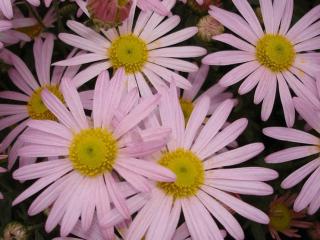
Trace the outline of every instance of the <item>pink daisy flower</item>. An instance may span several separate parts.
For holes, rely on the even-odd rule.
[[[314,155],[316,155],[316,158],[292,173],[283,180],[281,184],[281,188],[288,189],[294,187],[309,175],[312,174],[305,183],[296,199],[294,203],[294,210],[298,212],[308,207],[308,213],[313,214],[320,208],[320,188],[318,181],[320,178],[320,160],[317,155],[318,155],[320,151],[319,147],[320,143],[320,138],[303,131],[291,128],[279,127],[271,127],[263,129],[263,133],[270,137],[284,141],[289,141],[295,143],[305,144],[302,146],[297,146],[288,148],[268,155],[264,160],[268,163],[282,163]],[[295,98],[294,101],[295,107],[301,116],[316,132],[320,133],[320,114],[319,110],[314,109],[310,103],[300,98]]]
[[[164,21],[165,17],[149,11],[140,13],[133,28],[135,8],[133,5],[129,18],[118,28],[112,28],[107,31],[101,30],[105,36],[99,34],[78,22],[72,21],[68,21],[67,25],[80,36],[67,33],[63,33],[59,34],[59,38],[66,43],[89,52],[76,57],[65,60],[55,63],[55,65],[64,66],[77,65],[88,63],[96,62],[84,70],[78,73],[73,80],[78,87],[96,76],[102,71],[110,68],[117,69],[121,67],[125,68],[127,86],[129,90],[136,87],[140,90],[142,85],[149,83],[157,89],[162,85],[172,81],[172,77],[175,77],[178,87],[185,89],[191,87],[190,82],[186,79],[173,71],[169,69],[185,72],[195,72],[199,68],[194,64],[178,58],[185,58],[198,57],[203,55],[207,52],[204,48],[193,46],[184,46],[168,47],[188,39],[197,33],[197,27],[190,27],[164,36],[170,31],[174,29],[180,22],[180,17],[176,15],[169,17]],[[174,0],[166,0],[165,3],[171,7],[174,3]]]
[[[36,24],[36,20],[32,18],[27,18],[22,15],[20,11],[16,8],[14,8],[14,19],[10,20],[7,20],[0,12],[0,47],[1,49],[4,45],[7,46],[18,43],[18,42],[23,41],[30,41],[30,37],[16,30],[20,28],[28,27],[33,25]]]
[[[25,157],[51,157],[51,160],[22,167],[13,173],[13,177],[18,180],[25,180],[38,179],[33,185],[15,199],[14,206],[44,188],[46,188],[36,199],[29,209],[29,214],[34,215],[52,205],[45,227],[47,231],[51,231],[59,223],[61,227],[60,231],[62,236],[66,236],[70,233],[80,217],[83,229],[88,230],[96,211],[100,224],[102,219],[110,210],[110,201],[116,207],[125,219],[130,219],[130,213],[124,198],[133,194],[131,188],[126,191],[118,191],[118,175],[129,183],[137,190],[145,192],[150,190],[148,179],[159,181],[175,181],[175,175],[168,169],[155,163],[144,160],[145,156],[163,147],[170,132],[167,128],[152,128],[140,130],[137,125],[151,113],[155,110],[160,99],[159,95],[143,99],[137,104],[139,100],[138,90],[134,89],[126,94],[124,78],[124,71],[122,68],[117,71],[112,79],[108,81],[108,74],[103,73],[97,80],[94,92],[92,119],[87,119],[79,96],[73,84],[67,79],[62,80],[61,88],[68,110],[60,100],[46,89],[42,91],[43,102],[59,121],[41,120],[33,120],[28,123],[29,131],[22,136],[27,145],[19,149],[19,155]],[[113,226],[107,230],[108,239],[113,239]]]
[[[290,238],[301,238],[301,235],[299,235],[299,229],[307,229],[312,227],[313,223],[303,220],[307,215],[305,211],[298,212],[292,211],[292,206],[297,195],[288,193],[280,197],[275,196],[273,201],[270,204],[269,208],[269,212],[270,222],[268,226],[270,233],[273,239],[277,240],[281,240],[280,233]]]
[[[213,6],[211,8],[210,15],[216,19],[226,27],[240,37],[227,33],[213,37],[214,40],[220,41],[230,45],[239,50],[231,50],[221,51],[210,54],[203,59],[203,63],[211,65],[224,65],[241,64],[230,71],[218,82],[225,87],[235,84],[244,79],[238,91],[241,95],[247,93],[257,86],[254,98],[254,103],[259,105],[262,101],[261,117],[263,121],[267,120],[271,114],[273,107],[278,86],[285,119],[287,126],[293,126],[295,119],[295,112],[290,89],[298,96],[309,100],[315,105],[320,105],[320,101],[315,96],[315,76],[320,66],[315,60],[313,53],[308,52],[320,48],[320,30],[318,20],[320,17],[320,4],[311,10],[303,17],[289,30],[293,11],[293,0],[274,1],[270,0],[260,0],[260,5],[264,23],[265,30],[263,30],[253,10],[247,0],[232,0],[242,16],[236,14]]]
[[[146,240],[172,239],[182,214],[192,239],[224,239],[214,219],[220,222],[227,232],[236,239],[244,239],[244,233],[240,225],[227,208],[228,207],[248,219],[264,224],[269,222],[268,216],[258,209],[233,196],[232,193],[264,196],[273,193],[273,188],[263,182],[277,178],[277,172],[269,169],[259,167],[225,168],[247,161],[261,152],[264,148],[263,143],[254,143],[229,151],[216,153],[232,142],[243,132],[247,125],[247,119],[238,119],[222,130],[222,128],[234,105],[232,100],[226,100],[218,106],[206,123],[203,124],[209,110],[210,101],[208,97],[204,97],[196,103],[193,111],[185,128],[185,123],[182,110],[181,110],[175,86],[171,86],[170,92],[162,94],[162,101],[159,107],[160,116],[162,124],[172,129],[172,134],[165,148],[153,156],[153,160],[170,169],[176,174],[177,180],[171,183],[156,182],[150,196],[143,197],[140,193],[127,200],[127,202],[131,214],[138,212],[130,226],[126,236],[127,239],[140,239],[144,236]],[[111,226],[124,220],[117,209],[114,209],[104,217],[103,226]],[[154,124],[159,124],[154,120]]]
[[[17,158],[17,151],[23,144],[19,136],[26,128],[28,119],[47,119],[56,120],[55,116],[46,108],[41,99],[41,93],[44,88],[48,89],[61,99],[63,98],[60,88],[60,83],[62,76],[72,78],[78,70],[78,67],[71,67],[66,69],[62,67],[55,67],[50,78],[51,58],[53,50],[54,40],[51,34],[43,41],[39,38],[35,40],[33,48],[37,81],[34,77],[24,62],[16,55],[4,49],[0,54],[0,56],[4,61],[14,66],[7,72],[12,82],[20,91],[0,91],[0,98],[9,100],[11,102],[4,104],[0,104],[1,111],[0,112],[0,130],[15,126],[6,137],[2,141],[0,148],[1,153],[11,146],[8,156],[9,169],[12,168]],[[87,107],[90,103],[90,92],[83,92],[82,97],[83,102]],[[35,161],[35,158],[27,158],[21,157],[20,164],[24,165]]]
[[[13,12],[14,4],[15,0],[0,0],[0,13],[2,13],[5,17],[9,19],[13,18],[14,13]],[[39,6],[40,4],[40,0],[27,0],[27,2],[34,6]]]

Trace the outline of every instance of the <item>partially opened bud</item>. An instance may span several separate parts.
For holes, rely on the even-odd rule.
[[[87,6],[87,8],[91,16],[91,17],[95,24],[99,25],[101,27],[113,27],[119,25],[128,17],[132,4],[132,0],[89,0]]]
[[[212,37],[223,33],[224,32],[224,28],[222,24],[220,23],[215,19],[209,15],[202,17],[199,21],[197,25],[198,29],[198,35],[202,41],[208,42],[212,40]]]
[[[3,232],[3,239],[6,240],[27,240],[28,238],[28,232],[26,227],[20,223],[18,222],[11,222],[7,224]]]

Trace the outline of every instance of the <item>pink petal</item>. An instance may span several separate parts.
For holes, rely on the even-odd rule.
[[[226,33],[212,37],[214,38],[211,39],[223,42],[233,47],[246,52],[255,53],[255,47],[250,44],[247,42],[237,37],[232,34]],[[238,4],[241,5],[241,6],[246,4]],[[259,23],[260,29],[261,27]],[[238,0],[236,1],[239,2]],[[247,1],[242,1],[245,2]],[[234,2],[235,4],[235,1]]]
[[[205,161],[204,160],[204,165],[205,169],[220,168],[220,167],[231,166],[242,163],[254,157],[264,150],[264,145],[261,143],[252,143],[226,152],[215,155],[209,159]]]
[[[282,141],[287,141],[299,143],[315,145],[320,145],[320,139],[308,133],[303,131],[290,128],[278,127],[269,127],[263,129],[263,133],[268,136]]]
[[[265,158],[265,161],[268,163],[281,163],[290,161],[309,156],[310,156],[320,152],[319,151],[318,147],[312,146],[300,146],[296,147],[292,147],[282,150],[273,153],[269,155]]]
[[[227,50],[223,51],[219,51],[208,55],[202,59],[202,63],[209,65],[229,65],[242,63],[252,61],[256,59],[255,55],[252,53],[244,51],[234,50]]]

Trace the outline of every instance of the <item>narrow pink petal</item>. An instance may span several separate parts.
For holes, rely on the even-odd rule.
[[[164,167],[153,162],[137,159],[131,158],[127,158],[129,159],[118,159],[116,163],[118,165],[119,165],[124,168],[131,171],[155,181],[168,182],[170,182],[175,181],[176,177],[174,173],[170,170]]]
[[[105,97],[101,100],[105,103],[101,106],[103,108],[98,110],[98,111],[102,111],[104,115],[102,121],[102,125],[105,127],[109,127],[114,116],[114,114],[119,105],[125,89],[125,83],[124,79],[125,77],[125,73],[123,68],[119,68],[116,72],[110,81],[107,88],[105,93]]]
[[[243,181],[241,180],[254,181],[268,181],[276,179],[278,177],[278,173],[275,171],[271,169],[260,167],[243,167],[239,168],[219,169],[218,169],[207,171],[206,172],[206,178],[215,179],[225,179],[236,180]]]
[[[33,92],[33,90],[26,82],[21,79],[23,79],[19,72],[13,68],[11,68],[10,70],[9,68],[8,74],[10,78],[14,85],[15,85],[23,92],[29,96],[31,96]]]
[[[152,63],[154,63],[164,67],[172,69],[177,71],[186,72],[194,72],[198,70],[198,68],[196,64],[186,61],[178,59],[165,57],[149,57],[148,61]]]
[[[272,78],[271,78],[268,84],[268,90],[262,104],[261,114],[261,118],[263,121],[267,121],[269,118],[272,112],[275,100],[276,93],[277,89],[277,81],[275,76]]]
[[[299,183],[307,176],[316,169],[320,166],[320,159],[318,158],[317,158],[306,164],[292,173],[288,176],[282,181],[281,186],[282,188],[287,189],[291,188],[295,186]]]
[[[120,149],[119,152],[119,156],[130,157],[137,157],[150,156],[150,154],[151,154],[162,149],[166,144],[166,139],[158,139],[160,140],[142,141],[141,142],[137,141],[130,145]]]
[[[10,126],[13,126],[19,122],[29,117],[27,113],[23,113],[21,114],[17,114],[1,118],[0,121],[0,131]]]
[[[125,202],[125,199],[122,193],[118,191],[117,187],[117,183],[115,181],[113,177],[110,173],[105,173],[104,176],[105,181],[109,196],[112,203],[114,204],[115,208],[117,208],[122,216],[126,219],[128,219],[130,218],[130,214],[129,209]]]
[[[197,152],[200,158],[204,159],[210,156],[237,139],[240,134],[244,131],[247,126],[248,122],[248,120],[244,118],[235,121],[225,128],[214,137],[202,150],[198,151]]]
[[[294,105],[296,109],[302,118],[314,129],[318,132],[320,133],[320,117],[312,111],[309,110],[313,108],[309,105],[311,104],[307,102],[303,99],[301,98],[294,98]]]
[[[244,239],[244,233],[240,225],[234,217],[221,204],[204,192],[203,191],[199,191],[197,195],[198,199],[199,198],[203,205],[207,207],[207,208],[211,213],[223,226],[230,235],[236,239]]]
[[[98,45],[93,41],[73,34],[65,33],[61,33],[57,36],[59,36],[59,39],[68,44],[74,47],[84,50],[94,53],[98,54],[102,54],[106,52],[106,49]]]
[[[239,38],[232,34],[226,33],[224,33],[213,37],[212,39],[215,40],[226,43],[227,44],[233,47],[246,52],[255,53],[255,47],[247,42]],[[261,27],[259,23],[260,29]],[[241,5],[242,7],[242,4],[238,4]],[[239,2],[239,0],[236,1]]]
[[[183,147],[187,149],[190,149],[192,144],[193,143],[197,133],[205,118],[207,114],[209,109],[210,99],[207,97],[203,97],[202,99],[198,101],[193,110],[188,121],[184,135],[183,140]]]
[[[297,147],[293,147],[278,151],[271,154],[266,157],[265,160],[268,163],[281,163],[290,161],[309,156],[319,153],[319,148],[315,146],[299,146]]]
[[[178,199],[176,199],[173,204],[173,206],[171,210],[169,218],[165,235],[163,239],[175,239],[174,237],[176,232],[177,226],[180,218],[181,212],[181,201]]]
[[[88,232],[88,231],[93,224],[95,224],[95,222],[93,222],[95,215],[95,201],[85,201],[82,206],[81,213],[81,229],[82,227],[83,231]],[[95,179],[87,179],[88,183],[87,189],[83,194],[83,198],[85,199],[89,199],[93,196],[95,196],[96,192],[95,184]]]
[[[308,27],[297,35],[297,37],[292,42],[295,44],[306,41],[307,40],[311,39],[319,35],[320,35],[320,22],[318,21]]]
[[[260,3],[263,20],[266,32],[267,33],[274,33],[274,14],[273,10],[272,1],[270,0],[259,0]]]
[[[280,34],[285,35],[287,32],[290,26],[292,18],[293,13],[293,9],[294,5],[293,0],[286,0],[286,4],[283,16],[282,15],[281,23],[279,31]]]
[[[1,11],[5,16],[6,17],[9,19],[11,19],[13,16],[12,4],[11,0],[1,0],[0,3],[0,7]]]
[[[101,176],[97,179],[96,180],[96,194],[94,197],[94,198],[96,205],[96,211],[99,224],[101,225],[103,222],[104,217],[109,213],[111,209],[110,202],[110,198],[104,181],[103,176]]]
[[[286,123],[288,127],[292,127],[295,121],[295,110],[291,94],[288,86],[285,80],[282,75],[283,74],[277,74],[277,78],[279,87],[279,92],[282,105],[284,113]]]
[[[273,193],[273,188],[265,183],[257,181],[250,181],[244,180],[240,181],[236,180],[231,180],[226,177],[228,179],[222,179],[206,180],[206,185],[222,190],[222,191],[235,193],[249,195],[264,196],[269,195]]]
[[[211,7],[211,11],[209,11],[209,14],[216,19],[226,27],[244,39],[248,41],[253,44],[257,41],[257,37],[255,33],[253,32],[248,24],[243,18],[238,15],[216,7],[212,6]]]
[[[241,84],[238,91],[240,95],[243,95],[249,92],[258,84],[261,79],[261,78],[265,73],[266,69],[264,67],[260,66],[247,77]]]
[[[155,215],[158,211],[156,210],[161,203],[166,197],[162,192],[158,191],[155,193],[157,194],[153,194],[152,198],[139,212],[131,224],[127,233],[126,238],[131,239],[141,239],[145,234],[153,219]]]
[[[227,87],[237,83],[245,78],[250,74],[255,71],[259,67],[259,63],[256,61],[250,61],[252,62],[248,62],[234,68],[226,74],[220,79],[219,84],[223,86],[223,87]]]
[[[264,150],[264,145],[261,143],[252,143],[226,152],[215,155],[209,159],[205,161],[204,160],[204,165],[205,169],[220,168],[220,167],[231,166],[242,163],[254,157]]]
[[[189,89],[183,91],[183,95],[182,97],[184,100],[193,101],[193,100],[199,92],[199,91],[207,77],[209,70],[209,66],[207,65],[202,64],[199,69],[199,70],[193,73],[190,73],[188,76],[188,80],[192,83],[192,87]]]
[[[320,145],[320,139],[308,133],[303,131],[290,128],[278,127],[269,127],[263,129],[263,133],[268,136],[282,141],[287,141],[299,143],[315,145]]]
[[[64,99],[70,111],[73,116],[73,118],[77,123],[80,127],[81,129],[85,129],[89,127],[87,120],[81,101],[80,97],[74,85],[71,81],[70,79],[64,78],[62,81],[61,86],[62,92],[64,96]]]
[[[155,214],[150,226],[145,237],[147,239],[160,240],[164,239],[164,237],[166,234],[166,230],[169,225],[170,216],[170,212],[173,202],[173,198],[167,196],[161,203],[157,208],[162,210],[161,211],[157,211]]]
[[[183,89],[187,89],[191,87],[191,85],[187,79],[182,76],[178,74],[173,71],[168,70],[168,69],[152,63],[149,62],[145,64],[146,71],[147,70],[148,70],[156,75],[160,76],[162,78],[167,82],[171,83],[174,78],[176,85],[176,86]]]
[[[63,103],[54,95],[50,92],[48,90],[44,89],[42,92],[42,99],[47,108],[55,115],[62,124],[71,129],[78,131],[81,129],[75,121],[71,114],[67,109]]]
[[[229,207],[242,216],[250,220],[263,224],[268,224],[269,222],[269,218],[265,213],[258,209],[252,206],[233,196],[224,192],[207,186],[203,186],[202,189],[204,191]]]
[[[50,82],[50,73],[51,63],[54,45],[54,36],[49,34],[45,39],[43,43],[43,46],[41,54],[42,55],[41,57],[43,61],[41,65],[42,70],[43,74],[43,81],[45,84],[49,84]]]
[[[254,95],[254,103],[256,104],[260,104],[263,100],[267,94],[270,81],[275,81],[272,79],[276,78],[276,75],[275,75],[267,69],[264,71],[264,75],[261,76],[261,79],[260,79]]]
[[[316,195],[315,195],[310,204],[308,210],[308,214],[311,215],[315,214],[319,208],[320,206],[320,194],[319,196],[320,191],[319,189]]]
[[[242,63],[252,61],[256,59],[255,55],[252,53],[244,51],[234,50],[227,50],[223,51],[219,51],[214,53],[212,53],[206,56],[202,59],[202,63],[209,65],[229,65]]]
[[[294,46],[294,48],[297,53],[301,52],[308,51],[316,50],[320,48],[320,37],[315,37],[308,40],[306,40]]]
[[[301,32],[306,28],[319,19],[320,13],[320,6],[318,5],[317,5],[301,18],[292,28],[288,31],[287,36],[289,39],[293,39]]]
[[[28,165],[20,168],[16,170],[13,174],[14,179],[16,179],[20,181],[22,181],[40,178],[60,172],[67,172],[72,169],[72,167],[69,160],[63,159],[59,160],[54,160],[46,162],[42,162]]]
[[[1,91],[0,94],[0,98],[13,100],[26,102],[29,101],[29,96],[25,95],[25,94],[13,91]]]
[[[75,56],[71,58],[67,58],[66,60],[59,61],[54,63],[53,65],[56,66],[67,66],[80,65],[82,64],[94,62],[107,59],[106,58],[106,56],[101,54],[93,53],[89,53],[87,54],[83,54]]]
[[[56,181],[48,187],[33,201],[28,210],[28,214],[31,216],[38,214],[44,210],[52,205],[64,188],[64,186],[68,184],[68,181],[70,181],[70,176],[72,176],[72,174],[67,174]]]
[[[153,57],[161,57],[184,58],[199,57],[204,55],[208,52],[204,48],[195,46],[181,46],[177,47],[173,47],[163,48],[152,50],[148,52],[148,56]]]
[[[69,152],[68,146],[62,147],[53,146],[49,145],[27,145],[29,146],[25,146],[19,149],[18,154],[19,156],[26,157],[49,157],[66,156],[70,153]]]
[[[67,128],[61,124],[53,121],[47,120],[31,120],[29,121],[28,122],[28,127],[44,132],[44,133],[56,135],[67,140],[71,140],[73,135],[72,136],[72,132]]]
[[[31,196],[38,192],[53,182],[58,179],[63,175],[66,173],[62,171],[45,177],[43,178],[41,178],[35,182],[28,188],[23,192],[13,201],[12,205],[14,206],[20,203]]]
[[[274,18],[273,22],[274,26],[273,29],[273,34],[277,34],[279,30],[279,25],[280,27],[281,20],[285,13],[286,3],[288,1],[275,1],[273,2]]]
[[[18,114],[23,113],[27,113],[27,109],[26,105],[7,104],[6,104],[0,104],[0,116],[6,116]]]
[[[160,95],[154,95],[154,96],[143,99],[125,118],[121,120],[121,121],[117,127],[114,132],[114,136],[118,139],[119,138],[134,127],[142,120],[148,116],[156,107],[160,99]]]
[[[141,192],[149,192],[151,189],[151,187],[148,182],[150,180],[148,180],[142,176],[131,171],[126,168],[116,164],[114,167],[114,168],[118,173],[121,177],[122,177],[136,189]]]
[[[211,116],[208,121],[199,134],[192,147],[191,150],[195,152],[199,152],[208,145],[208,144],[212,138],[216,135],[223,125],[227,119],[233,107],[233,104],[231,100],[226,100],[218,106],[214,113]]]
[[[317,193],[320,188],[320,184],[316,184],[320,181],[320,168],[317,168],[314,172],[309,178],[303,186],[302,189],[296,199],[294,203],[294,207],[293,207],[296,212],[299,212],[305,208],[309,205],[313,198]]]

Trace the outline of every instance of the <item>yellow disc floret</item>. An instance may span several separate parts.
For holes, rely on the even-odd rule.
[[[291,211],[285,204],[281,203],[277,203],[272,206],[269,213],[270,221],[270,225],[277,231],[283,231],[290,228],[292,219],[292,215]]]
[[[37,37],[44,31],[44,27],[40,24],[34,24],[36,25],[25,27],[23,27],[15,29],[15,30],[23,33],[27,35],[31,38],[33,39]]]
[[[99,128],[95,128],[93,129],[87,129],[83,130],[75,135],[69,148],[69,158],[71,161],[75,170],[86,176],[94,176],[102,174],[106,172],[110,172],[113,168],[116,158],[118,150],[117,143],[115,139],[112,134],[105,129]]]
[[[108,50],[108,55],[111,61],[113,68],[117,69],[124,66],[126,73],[133,73],[141,71],[148,58],[148,53],[147,46],[145,42],[139,38],[131,34],[127,35],[121,36],[112,42],[111,46]]]
[[[257,59],[261,65],[265,66],[273,72],[281,72],[289,69],[292,65],[295,59],[296,54],[292,43],[285,37],[281,35],[267,34],[261,38],[257,43],[256,48],[256,55]]]
[[[184,100],[185,99],[180,98],[180,102],[181,108],[183,112],[184,117],[186,122],[188,121],[192,112],[194,107],[192,102]]]
[[[42,90],[45,89],[49,90],[49,91],[62,101],[63,101],[63,96],[59,89],[56,85],[46,85],[35,90],[31,96],[28,102],[27,106],[29,117],[33,119],[40,120],[51,120],[56,121],[57,119],[56,118],[45,105],[42,100],[41,95]]]
[[[160,182],[157,184],[159,188],[163,190],[167,195],[171,195],[175,198],[185,198],[190,197],[195,195],[199,189],[199,188],[204,182],[204,170],[203,165],[200,159],[193,153],[191,151],[180,148],[177,150],[163,154],[160,160],[159,159],[159,164],[168,168],[176,174],[176,181],[170,183],[164,182]]]

